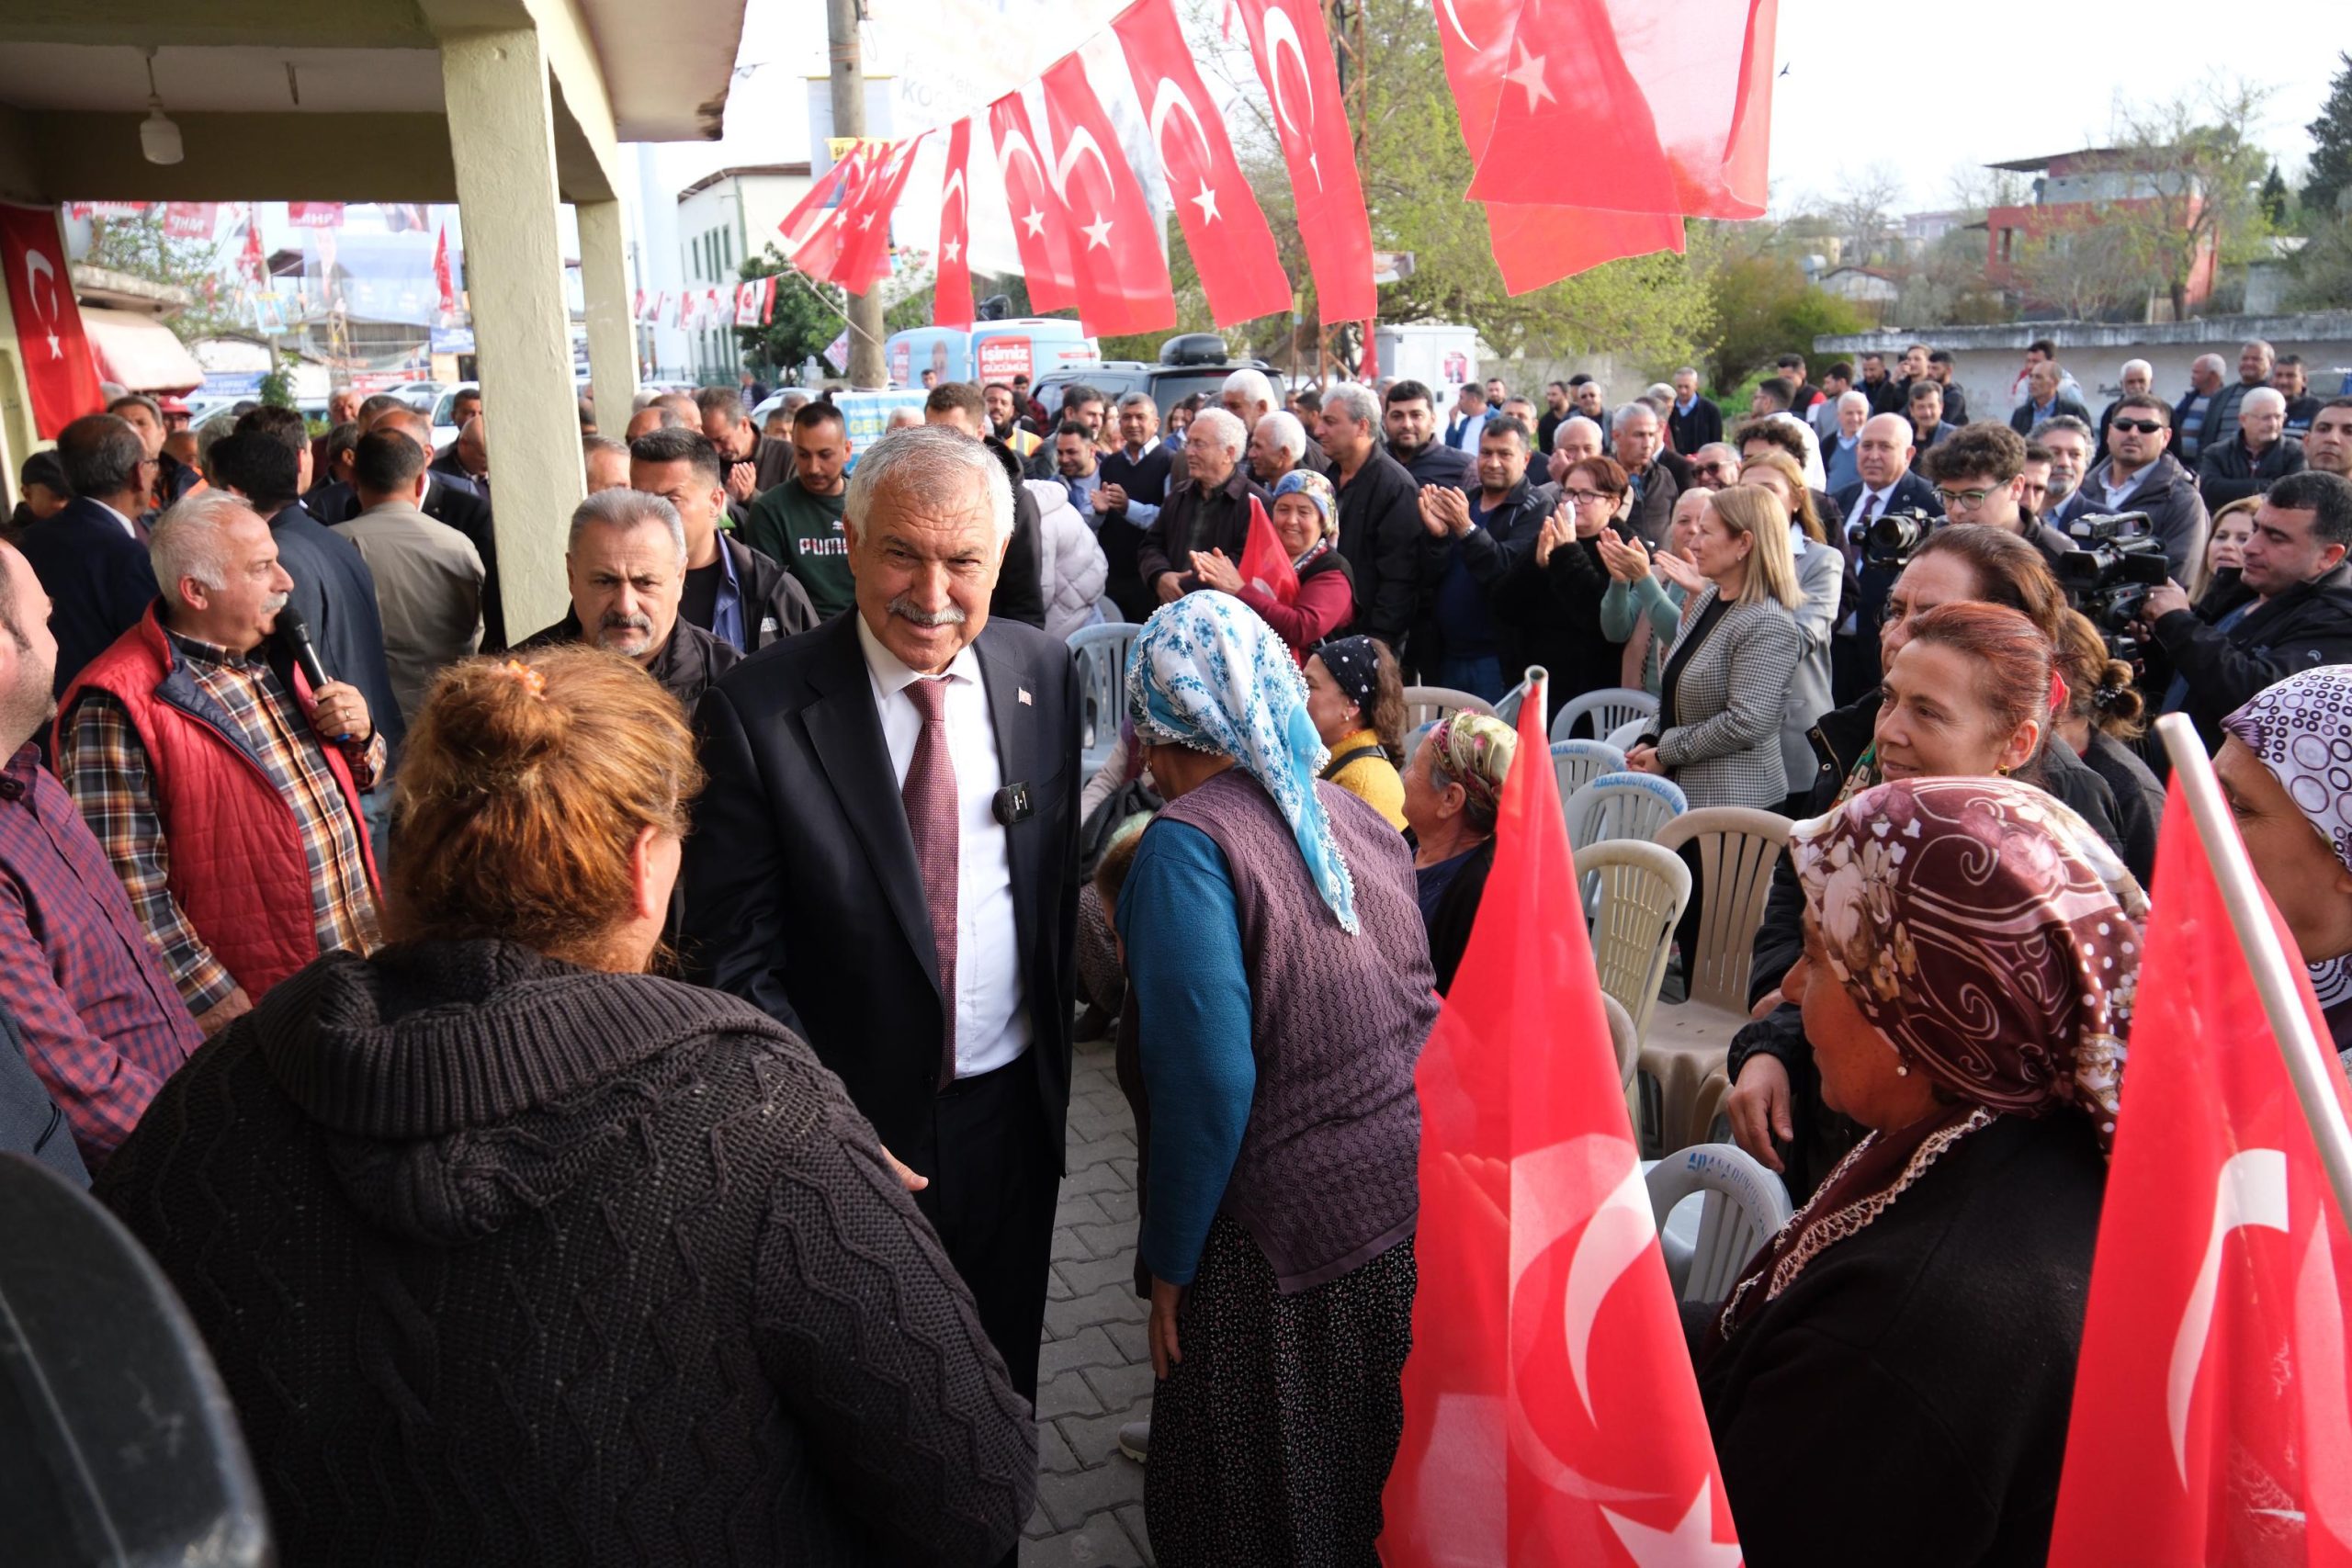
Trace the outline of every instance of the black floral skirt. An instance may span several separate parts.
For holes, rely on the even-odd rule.
[[[1240,1224],[1222,1213],[1212,1223],[1196,1276],[1179,1312],[1178,1337],[1182,1359],[1154,1394],[1145,1499],[1147,1525],[1156,1558],[1164,1568],[1249,1564],[1264,1568],[1374,1568],[1382,1522],[1381,1495],[1404,1429],[1400,1376],[1409,1345],[1417,1272],[1410,1238],[1346,1275],[1295,1295],[1281,1294],[1266,1258]]]

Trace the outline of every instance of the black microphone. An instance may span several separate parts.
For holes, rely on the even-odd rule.
[[[277,612],[275,625],[314,692],[328,682],[329,679],[312,642],[306,622],[299,610],[289,600]]]

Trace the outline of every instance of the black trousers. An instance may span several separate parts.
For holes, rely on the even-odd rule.
[[[1005,1066],[956,1081],[937,1095],[930,1140],[914,1151],[892,1151],[931,1182],[914,1200],[939,1235],[949,1258],[973,1294],[982,1326],[999,1350],[1015,1390],[1035,1404],[1060,1161],[1049,1145],[1034,1060],[1026,1054]]]

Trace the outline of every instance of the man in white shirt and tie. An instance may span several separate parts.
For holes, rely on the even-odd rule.
[[[1034,1397],[1069,1084],[1080,687],[1066,647],[1032,627],[988,615],[1012,521],[1012,495],[1002,466],[986,446],[942,425],[892,432],[863,453],[843,502],[855,610],[776,645],[720,677],[696,713],[707,783],[686,852],[682,947],[688,977],[742,996],[804,1037],[875,1127],[974,1297],[978,1318],[1023,1394]]]
[[[1833,644],[1834,683],[1839,703],[1849,702],[1879,682],[1878,622],[1900,566],[1872,566],[1864,544],[1872,526],[1889,515],[1917,512],[1939,521],[1944,511],[1931,484],[1910,470],[1916,452],[1914,426],[1903,413],[1871,415],[1862,425],[1853,452],[1859,480],[1832,494],[1849,525],[1848,558],[1856,570],[1859,591],[1850,613],[1841,617]]]

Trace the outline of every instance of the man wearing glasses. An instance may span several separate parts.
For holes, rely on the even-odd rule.
[[[2128,394],[2117,402],[2109,429],[2109,457],[2087,475],[2082,484],[2087,506],[2095,513],[2146,512],[2162,547],[2174,581],[2190,581],[2195,564],[2201,558],[2208,525],[2208,513],[2193,475],[2168,453],[2172,410],[2152,394]]]
[[[1982,421],[1963,427],[1943,439],[1923,456],[1921,465],[1950,523],[1984,525],[2020,535],[2040,550],[2056,571],[2058,558],[2075,548],[2067,535],[2040,522],[2023,503],[2026,442],[2008,427]]]

